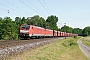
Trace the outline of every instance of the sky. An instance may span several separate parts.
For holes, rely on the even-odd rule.
[[[88,26],[90,26],[90,0],[0,0],[0,17],[4,18],[4,17],[8,16],[12,18],[14,21],[15,17],[24,17],[28,18],[26,17],[31,17],[35,15],[40,15],[38,16],[45,18],[45,20],[48,16],[53,15],[57,16],[58,18],[59,19],[57,24],[60,29],[66,22],[66,25],[71,27],[74,28],[80,28],[82,29]]]

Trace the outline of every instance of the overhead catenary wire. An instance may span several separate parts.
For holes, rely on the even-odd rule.
[[[58,25],[65,26],[63,24],[59,22]]]
[[[0,5],[4,6],[5,7],[15,11],[21,14],[24,14],[25,16],[25,14],[12,8],[0,3]]]
[[[37,11],[28,5],[24,2],[20,0],[19,1],[31,9],[39,14],[43,16],[42,14],[41,14]]]
[[[15,15],[17,14],[14,13],[10,11],[12,10],[8,9],[5,9],[7,8],[0,7],[0,11],[3,13],[6,13],[0,16],[1,17],[2,16],[3,17],[9,17],[13,19],[14,21],[14,18],[10,17],[10,14]],[[4,15],[5,16],[3,16],[3,15]]]
[[[46,6],[46,7],[49,11],[50,13],[50,11],[47,5],[44,0],[43,1]]]
[[[63,26],[64,26],[61,22],[60,24]]]
[[[7,0],[5,0],[6,2],[14,6],[19,9],[24,11],[26,15],[26,13],[30,13],[21,8],[13,4]]]
[[[39,9],[33,4],[28,0],[27,0],[29,3],[39,11],[41,12],[43,12]],[[43,14],[45,15],[44,12]]]
[[[4,12],[8,10],[7,9],[0,7],[0,10]]]
[[[48,10],[47,10],[40,0],[38,0],[39,2],[47,12],[49,14],[50,14]]]
[[[1,7],[0,7],[1,12],[7,12],[9,10]]]

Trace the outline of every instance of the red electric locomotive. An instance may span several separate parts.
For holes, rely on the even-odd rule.
[[[21,25],[20,30],[20,37],[24,38],[27,37],[25,38],[30,37],[37,37],[37,38],[45,36],[45,29],[43,28],[31,25]]]
[[[20,30],[20,34],[19,34],[21,38],[26,38],[30,37],[31,38],[35,37],[35,38],[48,37],[53,37],[53,30],[47,29],[41,27],[30,25],[21,25]]]

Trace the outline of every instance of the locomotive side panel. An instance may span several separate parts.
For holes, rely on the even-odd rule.
[[[29,30],[30,32],[29,36],[32,37],[40,37],[45,36],[45,29],[40,27],[34,26],[32,26],[30,30]]]

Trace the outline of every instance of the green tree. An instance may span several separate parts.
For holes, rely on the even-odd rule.
[[[28,20],[28,24],[37,25],[37,27],[40,19],[39,15],[36,15],[32,17]]]
[[[21,22],[21,18],[20,17],[16,17],[15,20],[15,22],[19,25],[23,24]]]
[[[23,20],[19,17],[16,17],[15,19],[15,23],[17,27],[16,29],[16,33],[19,34],[19,31],[20,27],[22,24],[21,20]]]
[[[88,26],[84,28],[82,33],[84,34],[82,35],[86,35],[89,36],[90,34],[90,26]]]
[[[3,22],[3,21],[1,17],[0,18],[0,39],[2,39],[1,35],[2,37],[2,30],[3,26],[2,28]]]
[[[74,28],[72,31],[72,33],[82,35],[82,29],[78,28]]]
[[[27,18],[26,20],[24,16],[21,20],[21,24],[27,24]]]
[[[40,15],[35,15],[35,16],[27,18],[28,20],[28,22],[26,23],[33,25],[40,26],[41,27],[45,27],[46,25],[45,19],[39,16]]]
[[[10,17],[6,17],[2,20],[1,29],[1,34],[0,39],[7,40],[17,39],[18,35],[16,32],[16,26],[15,28],[16,25],[13,21],[12,23],[12,19]]]
[[[11,39],[12,34],[11,30],[13,29],[11,29],[12,25],[12,19],[10,17],[6,17],[3,19],[3,23],[2,28],[3,26],[2,31],[2,37],[1,35],[2,39],[8,40],[9,39]]]
[[[58,17],[57,17],[53,15],[49,16],[48,16],[46,20],[47,28],[51,29],[58,30],[57,21],[58,23]]]
[[[40,17],[40,20],[38,24],[40,24],[38,26],[45,28],[46,28],[46,22],[44,18]]]
[[[72,28],[68,26],[64,25],[65,26],[61,27],[61,31],[63,32],[72,33],[73,28]]]
[[[12,21],[12,28],[11,26],[12,30],[11,28],[12,36],[13,41],[14,39],[18,39],[18,33],[19,31],[17,27],[18,27],[15,21]],[[19,28],[20,28],[20,27],[19,26]]]

